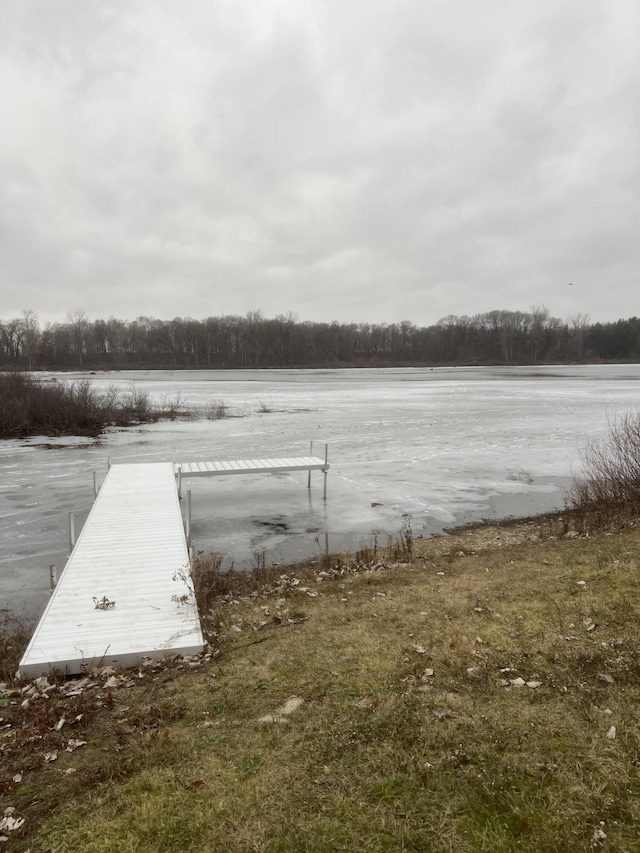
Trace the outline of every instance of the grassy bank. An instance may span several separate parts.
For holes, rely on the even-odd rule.
[[[103,392],[96,391],[88,381],[68,383],[51,380],[43,381],[28,374],[17,373],[0,373],[0,439],[24,437],[34,435],[97,435],[108,425],[128,426],[134,424],[156,421],[164,417],[176,418],[180,411],[180,401],[168,401],[165,406],[158,408],[151,405],[147,394],[134,388],[124,391],[114,386]]]
[[[467,530],[451,537],[412,542],[412,562],[397,564],[380,553],[255,576],[254,585],[227,586],[208,602],[213,647],[207,659],[121,674],[95,673],[74,696],[64,696],[70,686],[0,692],[0,773],[3,801],[24,824],[7,833],[6,850],[59,851],[532,851],[640,850],[640,639],[637,628],[640,614],[640,532],[632,527],[617,534],[570,539],[560,523],[540,521]]]

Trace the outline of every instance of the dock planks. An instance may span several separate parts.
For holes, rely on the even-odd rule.
[[[146,657],[156,659],[176,655],[190,655],[203,651],[203,640],[190,577],[188,552],[172,463],[112,465],[71,555],[20,664],[21,675],[29,678],[55,671],[65,674],[83,673],[95,665],[132,666]],[[106,609],[96,609],[95,602],[105,598],[116,603]]]
[[[283,473],[289,471],[304,471],[319,470],[325,472],[330,468],[329,463],[323,458],[312,456],[302,457],[240,460],[224,460],[175,463],[176,472],[181,469],[182,476],[216,476],[257,473]]]

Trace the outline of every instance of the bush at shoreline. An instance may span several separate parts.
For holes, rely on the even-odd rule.
[[[113,386],[103,393],[94,389],[88,380],[71,383],[40,380],[28,374],[16,372],[0,374],[0,439],[28,437],[34,435],[74,435],[97,436],[108,425],[126,426],[139,423],[156,421],[162,417],[177,417],[179,406],[168,404],[167,411],[156,410],[150,404],[147,394],[133,388],[124,392]]]

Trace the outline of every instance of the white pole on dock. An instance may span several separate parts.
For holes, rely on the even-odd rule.
[[[70,549],[72,552],[75,545],[75,516],[74,512],[69,512],[69,535]]]
[[[326,500],[327,496],[327,481],[328,449],[328,444],[325,444],[325,458],[324,479],[323,500],[327,501]]]
[[[182,498],[182,470],[180,466],[178,469],[178,495],[180,501]]]
[[[173,451],[173,462],[175,466],[176,460],[176,449],[174,446]]]
[[[56,565],[53,564],[49,566],[50,580],[50,590],[52,593],[57,584],[57,570]]]
[[[107,459],[107,470],[110,470],[111,464],[111,460],[109,456]]]
[[[190,547],[191,543],[191,490],[187,490],[186,495],[186,536],[187,546]]]
[[[93,482],[94,500],[97,499],[98,494],[97,479],[97,472],[93,470]]]
[[[309,469],[308,474],[308,479],[307,488],[310,489],[311,487],[311,469]],[[310,455],[312,458],[313,454],[313,441],[311,441],[310,444]]]

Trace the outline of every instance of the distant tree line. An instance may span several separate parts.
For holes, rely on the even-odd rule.
[[[292,314],[266,318],[258,311],[246,315],[162,320],[142,316],[128,322],[114,318],[91,320],[81,311],[69,315],[67,322],[40,324],[34,311],[24,311],[19,318],[0,321],[0,369],[28,369],[254,368],[475,364],[528,364],[594,361],[640,361],[640,319],[636,317],[608,323],[590,323],[588,315],[577,314],[562,322],[541,305],[527,312],[498,310],[471,316],[448,315],[432,326],[420,327],[408,321],[390,324],[301,322]]]

